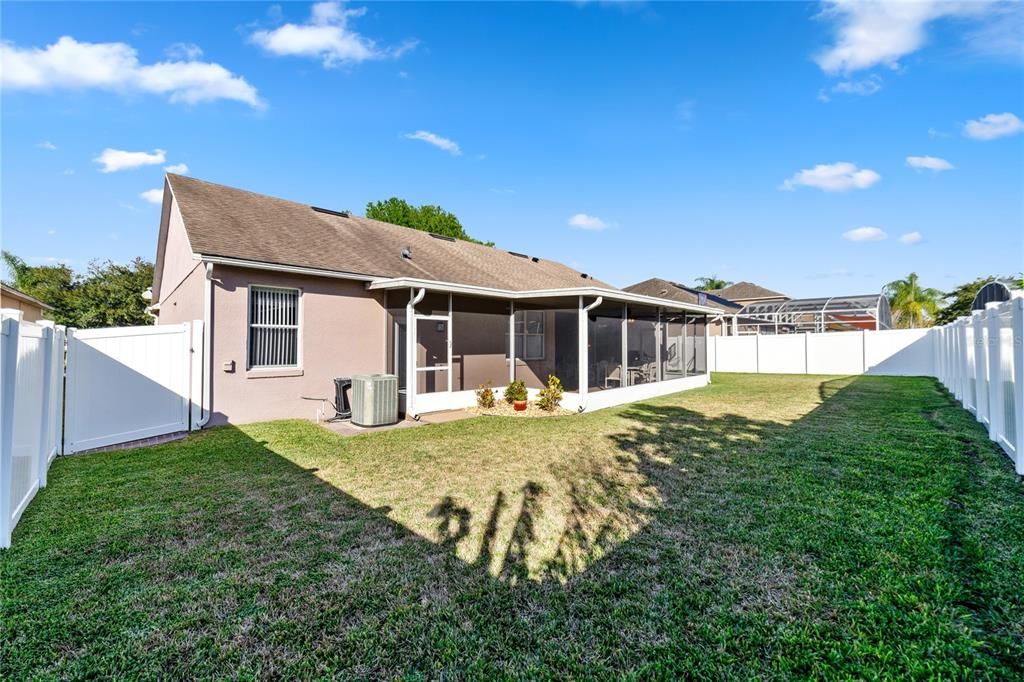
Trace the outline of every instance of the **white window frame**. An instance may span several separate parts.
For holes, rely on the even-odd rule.
[[[524,309],[513,311],[513,317],[523,312],[522,331],[515,330],[515,349],[517,359],[525,361],[544,360],[546,355],[546,310]],[[541,338],[540,355],[528,357],[526,340],[528,336]],[[531,314],[539,315],[541,332],[528,332],[528,320]],[[514,327],[518,327],[519,321],[515,320]]]
[[[287,287],[276,285],[250,284],[247,293],[247,322],[245,331],[246,339],[246,369],[257,372],[284,370],[296,370],[302,368],[302,337],[303,315],[303,290],[299,287]],[[258,326],[264,328],[287,329],[294,329],[296,333],[296,363],[287,365],[252,365],[251,345],[252,337],[251,331],[254,325],[252,318],[253,306],[251,301],[255,290],[292,293],[296,294],[297,316],[297,324],[293,325],[275,324],[259,324]]]

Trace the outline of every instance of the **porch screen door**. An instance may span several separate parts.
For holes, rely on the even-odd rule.
[[[441,315],[417,316],[415,318],[416,330],[415,372],[417,381],[416,394],[427,394],[451,391],[451,322],[449,316]]]

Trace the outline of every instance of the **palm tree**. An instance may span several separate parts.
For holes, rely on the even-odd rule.
[[[709,291],[722,289],[731,285],[733,283],[719,278],[715,275],[708,277],[699,277],[695,278],[695,289],[699,291]]]
[[[895,326],[899,328],[912,328],[932,326],[943,296],[942,292],[933,288],[921,288],[917,273],[911,273],[905,278],[891,282],[884,287],[883,292],[888,298]]]

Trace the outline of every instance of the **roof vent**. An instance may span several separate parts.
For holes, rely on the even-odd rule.
[[[453,237],[430,232],[430,236],[440,240],[454,242],[457,240]]]
[[[508,251],[508,253],[514,256],[526,259],[530,258],[529,257],[528,255],[516,252],[510,251]]]
[[[535,263],[539,262],[540,259],[537,257],[532,257],[531,260]]]
[[[411,247],[407,246],[401,250],[400,254],[402,258],[407,259],[412,259],[412,254]]]
[[[330,209],[315,206],[311,206],[312,210],[317,212],[341,217],[346,218],[350,217],[350,213],[347,211],[338,211]]]

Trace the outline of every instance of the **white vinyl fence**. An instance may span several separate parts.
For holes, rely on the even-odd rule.
[[[1013,460],[1018,474],[1024,475],[1024,298],[1017,298],[1001,303],[990,303],[985,310],[932,330],[936,352],[936,376],[950,391],[988,430],[990,439],[998,444]]]
[[[189,430],[192,333],[192,324],[186,324],[77,330],[69,330],[67,341],[67,375],[64,448],[66,454],[182,431]]]
[[[0,547],[9,547],[12,530],[38,489],[46,485],[49,465],[60,450],[64,360],[64,330],[49,323],[24,322],[15,316],[0,320],[0,374],[3,380],[0,395],[0,517]]]
[[[710,337],[708,361],[712,372],[778,373],[785,374],[833,374],[840,375],[863,374],[909,376],[935,376],[935,349],[928,329],[916,329],[768,335],[720,336]]]
[[[55,456],[187,430],[199,419],[202,372],[202,321],[177,325],[111,328],[94,330],[65,330],[48,322],[36,323],[24,322],[17,311],[3,311],[0,356],[0,548],[10,546],[11,532],[38,489],[46,486],[48,468]]]

